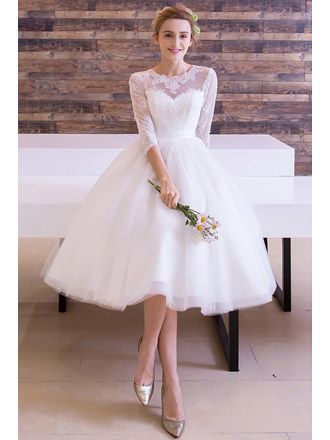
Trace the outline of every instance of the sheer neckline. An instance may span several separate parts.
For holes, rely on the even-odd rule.
[[[161,74],[156,72],[151,68],[147,70],[151,73],[152,73],[157,76],[169,78],[174,78],[183,77],[188,74],[194,69],[195,65],[191,65],[189,69],[182,73],[181,74],[173,75]]]

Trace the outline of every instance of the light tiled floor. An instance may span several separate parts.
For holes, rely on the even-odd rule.
[[[43,263],[55,240],[39,239],[19,239],[19,420],[20,440],[114,440],[133,438],[137,440],[173,438],[162,428],[160,393],[161,367],[157,353],[155,391],[148,408],[140,405],[135,395],[132,384],[137,358],[137,340],[143,329],[143,303],[127,307],[124,312],[111,311],[85,303],[69,300],[67,313],[57,313],[57,293],[41,281],[39,274]],[[189,439],[250,440],[311,440],[311,239],[293,239],[292,244],[292,313],[283,312],[276,301],[258,307],[240,311],[240,372],[228,372],[211,318],[203,316],[197,308],[178,313],[178,369],[183,397],[186,420],[185,431],[181,438]],[[281,240],[269,239],[269,254],[273,270],[280,285],[281,258],[280,254]]]

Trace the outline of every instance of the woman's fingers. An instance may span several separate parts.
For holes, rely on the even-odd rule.
[[[177,193],[174,197],[172,201],[172,208],[175,209],[177,208],[177,204],[179,199],[179,194]]]
[[[172,182],[167,184],[167,182],[162,186],[161,187],[161,192],[160,197],[164,204],[170,208],[176,208],[180,195],[178,191]]]
[[[168,206],[171,208],[176,209],[179,197],[179,193],[177,191],[173,196]]]

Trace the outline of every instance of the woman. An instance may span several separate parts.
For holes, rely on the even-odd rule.
[[[49,256],[41,273],[46,283],[73,298],[115,310],[124,310],[126,306],[144,302],[144,333],[138,344],[139,354],[134,380],[134,389],[141,403],[147,406],[153,393],[155,351],[158,350],[163,371],[162,386],[162,418],[164,429],[177,438],[183,433],[185,419],[177,367],[177,312],[198,306],[204,315],[222,314],[235,309],[252,307],[270,302],[276,285],[262,237],[261,230],[252,208],[222,165],[215,163],[208,149],[217,91],[217,76],[213,68],[185,63],[184,57],[190,47],[196,45],[199,32],[196,15],[181,3],[157,12],[153,25],[153,38],[160,51],[160,63],[150,69],[133,73],[128,80],[139,138],[123,150],[103,173],[91,189],[80,207],[60,248],[56,247]],[[213,215],[220,223],[219,239],[211,241],[197,240],[191,227],[185,227],[183,213],[176,209],[179,203],[187,204],[205,214],[199,226],[204,229],[207,214]],[[160,184],[160,195],[148,180]]]

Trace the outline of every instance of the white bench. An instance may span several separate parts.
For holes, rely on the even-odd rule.
[[[20,134],[18,155],[19,163],[19,186],[18,229],[19,237],[58,237],[62,242],[70,223],[79,205],[100,174],[126,145],[135,140],[137,135],[112,135]],[[294,149],[268,135],[211,135],[211,149],[215,160],[220,160],[235,177],[253,205],[262,229],[264,240],[267,248],[267,238],[278,237],[282,238],[282,290],[278,285],[275,295],[284,311],[291,311],[291,237],[311,237],[311,176],[294,176]],[[238,371],[239,343],[239,315],[237,310],[228,313],[228,332],[221,315],[213,316],[230,371]],[[66,297],[59,293],[59,311],[66,311]]]

